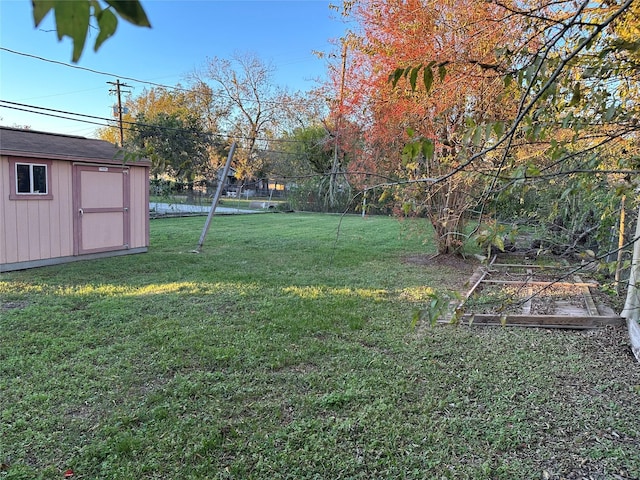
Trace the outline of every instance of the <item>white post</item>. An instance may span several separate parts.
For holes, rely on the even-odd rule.
[[[366,215],[367,199],[367,194],[368,190],[366,184],[363,193],[362,211],[361,216],[364,219]]]
[[[631,347],[635,357],[640,363],[640,324],[637,322],[640,317],[640,285],[637,283],[640,282],[640,217],[636,224],[636,230],[634,238],[634,247],[626,300],[621,316],[627,319],[627,325],[631,343]]]

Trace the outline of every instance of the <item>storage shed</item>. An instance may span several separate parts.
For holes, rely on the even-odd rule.
[[[23,269],[84,259],[146,252],[149,245],[149,161],[125,162],[121,148],[102,140],[10,128],[0,126],[0,272]]]

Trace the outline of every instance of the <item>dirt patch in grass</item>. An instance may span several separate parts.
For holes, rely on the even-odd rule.
[[[445,266],[465,271],[472,272],[477,263],[470,260],[470,259],[455,255],[437,254],[421,254],[417,255],[409,255],[404,258],[404,262],[410,264],[432,266]]]
[[[25,301],[9,301],[7,302],[3,302],[0,306],[0,310],[3,311],[11,310],[16,309],[23,309],[27,307],[29,302]]]
[[[478,262],[470,259],[455,255],[435,254],[416,254],[403,257],[404,264],[423,266],[433,268],[444,269],[443,282],[440,286],[449,289],[456,290],[460,290],[461,286],[465,285],[471,275],[477,266]]]

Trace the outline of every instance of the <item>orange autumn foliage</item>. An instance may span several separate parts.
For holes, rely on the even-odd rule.
[[[361,150],[349,161],[350,183],[360,187],[376,182],[376,178],[395,178],[406,185],[393,193],[402,213],[428,217],[436,233],[436,242],[440,253],[458,253],[462,245],[465,213],[473,204],[478,182],[473,175],[449,175],[492,140],[489,134],[469,142],[469,125],[483,125],[513,119],[517,95],[509,95],[503,77],[508,65],[501,64],[499,49],[516,45],[520,37],[514,22],[506,21],[506,10],[484,0],[455,1],[451,0],[363,0],[352,5],[351,14],[359,28],[344,40],[342,76],[333,76],[334,86],[339,87],[336,115],[347,116],[362,127]],[[403,146],[417,139],[428,139],[433,151],[412,159],[402,154]],[[398,68],[410,68],[423,65],[420,80],[406,75],[395,84],[389,79]],[[434,183],[418,183],[424,177],[444,180]]]
[[[520,37],[512,22],[505,21],[505,10],[483,0],[458,1],[426,0],[365,0],[356,4],[351,12],[359,27],[359,33],[347,37],[348,67],[344,81],[342,112],[358,120],[365,128],[367,145],[375,146],[378,160],[383,156],[387,162],[370,162],[371,158],[360,158],[361,165],[352,162],[352,168],[392,169],[397,165],[402,144],[407,141],[406,131],[409,126],[420,136],[435,140],[437,152],[457,155],[460,149],[459,141],[466,117],[472,117],[476,123],[506,119],[514,110],[513,102],[496,101],[505,89],[501,74],[506,67],[500,64],[496,49],[513,45]],[[430,91],[425,93],[424,88],[415,91],[402,79],[394,89],[388,77],[397,68],[430,63],[434,61],[434,80]],[[440,81],[438,74],[438,65],[446,67],[446,77]]]

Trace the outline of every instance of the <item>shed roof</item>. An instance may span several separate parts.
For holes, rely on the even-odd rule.
[[[0,154],[34,158],[67,160],[72,161],[94,161],[102,163],[115,163],[122,164],[124,160],[123,149],[107,141],[83,137],[5,127],[0,127]]]

